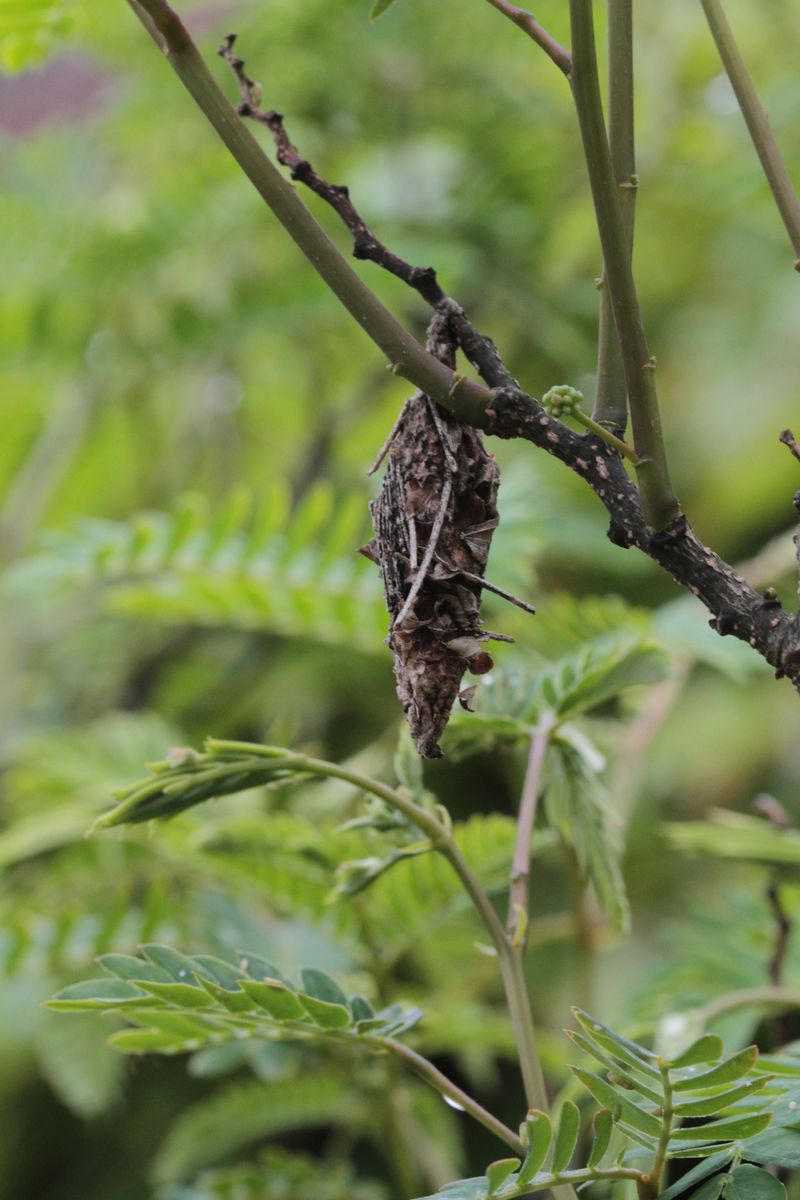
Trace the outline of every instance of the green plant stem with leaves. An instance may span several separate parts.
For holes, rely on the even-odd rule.
[[[547,713],[532,734],[529,752],[518,812],[516,844],[512,863],[507,924],[508,931],[514,946],[525,944],[530,904],[529,889],[532,838],[541,787],[541,777],[548,745],[555,726],[554,715]]]
[[[671,483],[662,432],[655,379],[655,364],[646,339],[631,265],[630,240],[624,224],[617,180],[610,155],[598,74],[592,0],[569,0],[572,37],[572,68],[570,78],[578,119],[604,259],[606,281],[618,339],[629,401],[634,446],[640,458],[637,473],[646,521],[655,528],[662,529],[678,518],[680,508]]]
[[[530,1105],[545,1109],[547,1101],[543,1075],[537,1052],[535,1032],[519,948],[512,944],[488,895],[456,843],[447,824],[400,792],[369,777],[334,764],[299,755],[288,755],[283,749],[250,743],[210,739],[208,743],[208,795],[225,794],[225,790],[241,790],[243,777],[249,777],[249,787],[266,781],[277,773],[323,776],[341,780],[368,794],[372,794],[420,828],[430,840],[432,849],[443,855],[452,866],[485,926],[497,954],[517,1046],[527,1099]],[[101,829],[128,821],[139,821],[163,814],[160,807],[142,807],[150,797],[146,789],[134,790],[112,810],[98,819],[94,828]],[[198,765],[190,760],[186,766]],[[154,788],[158,792],[157,775]]]
[[[617,186],[623,226],[627,241],[629,261],[632,253],[638,178],[636,174],[634,120],[633,33],[633,0],[607,0],[608,92],[608,139],[612,166]],[[601,426],[620,432],[625,430],[628,414],[626,382],[605,271],[598,284],[600,294],[598,342],[597,377],[593,418]]]
[[[770,125],[768,115],[761,104],[752,79],[742,56],[720,0],[700,0],[724,67],[732,86],[748,129],[795,253],[795,269],[800,270],[800,202]]]

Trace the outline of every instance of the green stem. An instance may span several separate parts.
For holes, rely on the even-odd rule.
[[[726,17],[721,0],[701,0],[710,29],[738,102],[755,148],[795,252],[795,269],[800,270],[800,202],[772,131],[767,114],[760,102],[752,80]]]
[[[569,76],[572,64],[569,51],[554,39],[535,18],[532,13],[521,8],[508,0],[487,0],[490,4],[526,33],[535,43],[541,47],[564,74]]]
[[[633,27],[633,0],[607,0],[608,84],[608,142],[630,260],[632,252],[637,187],[634,130]],[[627,423],[627,395],[624,372],[605,273],[600,281],[600,303],[596,394],[593,417],[602,425],[619,432],[624,431]]]
[[[659,1060],[659,1064],[664,1099],[661,1118],[661,1129],[649,1181],[650,1194],[655,1197],[661,1189],[662,1176],[667,1159],[667,1154],[672,1127],[673,1114],[672,1101],[672,1086],[668,1068],[663,1060]]]
[[[654,364],[643,329],[638,298],[631,267],[629,245],[624,226],[606,132],[597,66],[592,0],[570,0],[573,62],[571,82],[582,139],[603,253],[610,300],[619,342],[631,412],[634,446],[641,459],[637,471],[645,518],[651,527],[662,529],[674,522],[681,512],[669,476],[656,392]]]
[[[530,907],[529,892],[531,849],[533,830],[541,787],[541,779],[546,754],[555,725],[553,714],[547,714],[531,735],[529,752],[518,812],[515,847],[512,863],[507,922],[506,926],[513,945],[525,946]]]
[[[492,395],[485,387],[453,372],[425,350],[409,332],[404,329],[354,271],[306,207],[294,188],[282,177],[243,122],[214,79],[177,14],[164,0],[128,0],[132,9],[160,49],[202,112],[279,221],[339,300],[387,358],[395,371],[407,378],[428,395],[451,409],[456,401],[460,417],[481,428],[487,425],[486,409]]]
[[[628,442],[612,433],[609,429],[598,423],[596,419],[588,416],[579,409],[576,409],[573,414],[574,419],[588,429],[595,433],[605,442],[616,450],[635,465],[640,464],[640,458],[636,451]],[[595,414],[597,409],[595,406]]]
[[[743,989],[728,993],[692,1011],[705,1025],[731,1012],[750,1007],[771,1007],[787,1009],[800,1007],[800,990],[783,987],[770,987],[766,986]]]
[[[390,1037],[377,1039],[381,1045],[399,1058],[413,1071],[442,1095],[453,1101],[487,1129],[504,1142],[517,1154],[524,1154],[523,1144],[520,1137],[480,1105],[477,1101],[462,1090],[429,1061],[404,1043]]]

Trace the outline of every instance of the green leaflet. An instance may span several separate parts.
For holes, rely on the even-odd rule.
[[[785,1200],[786,1194],[786,1189],[782,1183],[773,1176],[757,1167],[749,1164],[743,1164],[735,1169],[731,1174],[731,1179],[726,1194],[726,1200]]]
[[[540,1110],[530,1110],[522,1130],[523,1138],[527,1146],[527,1152],[519,1173],[519,1182],[525,1183],[531,1180],[538,1173],[545,1161],[550,1145],[552,1133],[551,1122],[549,1116]]]
[[[674,1200],[690,1191],[693,1185],[712,1175],[730,1162],[733,1155],[733,1149],[731,1148],[707,1158],[689,1171],[678,1181],[661,1194],[660,1200]]]
[[[516,1158],[506,1158],[492,1163],[486,1171],[487,1194],[489,1198],[495,1197],[511,1175],[516,1171],[520,1164],[520,1160]]]
[[[645,1135],[647,1139],[657,1140],[661,1126],[657,1118],[616,1089],[604,1079],[588,1071],[573,1067],[572,1071],[575,1076],[598,1102],[602,1106],[610,1109],[615,1115],[615,1119]]]
[[[717,1176],[706,1180],[697,1191],[692,1193],[691,1200],[718,1200],[722,1192],[725,1181],[725,1176]]]
[[[395,1],[393,0],[375,0],[370,15],[370,20],[375,20],[389,9]]]
[[[702,1091],[732,1082],[744,1076],[755,1064],[758,1058],[757,1046],[749,1046],[708,1071],[689,1075],[674,1082],[673,1087],[675,1092],[693,1091]]]
[[[706,1098],[674,1104],[674,1113],[681,1117],[696,1117],[712,1115],[725,1110],[729,1106],[756,1094],[771,1082],[776,1076],[764,1076],[746,1082],[725,1092],[717,1092]]]
[[[567,1168],[574,1152],[580,1127],[580,1113],[576,1105],[570,1101],[566,1101],[562,1108],[553,1146],[553,1152],[551,1170],[556,1174],[560,1173]]]
[[[673,1132],[672,1137],[680,1143],[693,1142],[702,1142],[711,1143],[740,1140],[755,1136],[767,1128],[771,1120],[771,1113],[757,1113],[738,1118],[727,1118],[701,1126],[679,1128]]]
[[[603,1050],[642,1073],[657,1081],[660,1081],[660,1073],[656,1065],[656,1056],[650,1051],[607,1027],[579,1008],[573,1008],[572,1013],[581,1026],[586,1036]]]
[[[692,1044],[677,1057],[669,1062],[670,1069],[674,1069],[712,1062],[717,1062],[722,1056],[724,1049],[722,1039],[716,1035],[710,1034],[705,1034]]]
[[[613,1120],[612,1113],[607,1109],[601,1109],[595,1116],[593,1122],[593,1142],[589,1157],[588,1164],[589,1168],[598,1166],[608,1150],[613,1130]]]

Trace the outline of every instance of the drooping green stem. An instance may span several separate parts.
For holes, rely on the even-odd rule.
[[[402,1042],[388,1037],[380,1039],[380,1044],[401,1060],[413,1071],[433,1087],[440,1094],[449,1098],[518,1154],[525,1153],[520,1137],[496,1118],[440,1071],[435,1065]]]
[[[640,458],[637,473],[645,517],[651,527],[662,529],[671,524],[681,513],[671,482],[667,464],[655,383],[655,365],[648,346],[642,323],[638,298],[631,267],[630,255],[608,143],[598,76],[592,0],[570,0],[573,66],[570,78],[578,117],[605,265],[607,285],[619,343],[630,407],[634,446]]]
[[[514,944],[525,944],[529,913],[529,886],[532,836],[541,786],[541,779],[546,754],[554,726],[553,718],[548,715],[532,733],[525,775],[520,800],[517,822],[515,848],[512,862],[507,923],[508,934]]]
[[[753,82],[727,19],[721,0],[700,0],[725,69],[734,91],[755,148],[795,252],[795,269],[800,270],[800,202],[771,128],[768,116],[760,102]]]
[[[693,1015],[699,1018],[705,1025],[729,1013],[752,1007],[774,1008],[787,1010],[800,1008],[800,990],[784,987],[772,987],[767,986],[742,989],[727,993],[694,1010]]]
[[[608,136],[612,167],[617,185],[623,225],[627,241],[629,260],[632,253],[636,198],[638,183],[635,160],[633,55],[633,0],[607,0],[608,88]],[[605,271],[599,285],[600,300],[597,374],[597,383],[593,417],[601,425],[621,433],[626,428],[628,408],[625,378]]]
[[[626,441],[612,433],[609,429],[598,423],[596,419],[587,415],[579,409],[572,414],[575,420],[591,431],[596,433],[605,443],[611,446],[635,465],[640,464],[640,459],[634,448]]]
[[[152,37],[196,103],[254,186],[317,272],[397,371],[428,395],[449,407],[456,392],[461,417],[479,427],[487,425],[486,408],[492,396],[486,388],[451,371],[420,345],[361,280],[301,200],[295,189],[286,181],[271,162],[217,84],[180,19],[165,0],[128,0],[130,6]]]

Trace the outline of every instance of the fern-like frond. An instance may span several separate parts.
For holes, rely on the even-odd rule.
[[[294,1041],[317,1039],[362,1042],[380,1047],[382,1039],[407,1031],[421,1018],[419,1010],[393,1005],[376,1013],[364,996],[347,996],[329,976],[315,969],[304,970],[302,987],[291,984],[274,965],[253,954],[243,954],[236,965],[208,956],[186,956],[167,946],[153,944],[143,947],[144,958],[110,953],[99,960],[109,976],[68,986],[49,1001],[49,1008],[66,1012],[118,1012],[134,1027],[112,1035],[112,1044],[125,1053],[177,1054],[238,1039],[261,1038]]]
[[[383,1186],[372,1180],[358,1181],[354,1178],[349,1164],[338,1161],[313,1160],[278,1148],[273,1148],[259,1155],[257,1162],[203,1171],[191,1183],[165,1184],[157,1189],[153,1200],[306,1200],[310,1195],[316,1200],[384,1200],[386,1192]],[[234,1110],[238,1102],[235,1098],[230,1105]]]
[[[145,512],[125,522],[84,520],[65,533],[47,533],[37,551],[11,573],[9,585],[16,593],[81,587],[99,590],[106,606],[114,612],[148,620],[181,624],[270,631],[379,652],[386,632],[386,615],[375,569],[356,551],[366,535],[367,497],[358,493],[336,501],[331,487],[321,483],[309,492],[298,509],[289,516],[287,488],[279,487],[257,506],[249,493],[235,492],[217,513],[211,514],[205,501],[189,496],[171,513]]]
[[[199,1170],[216,1164],[270,1137],[298,1130],[356,1122],[363,1111],[358,1098],[334,1073],[319,1071],[307,1075],[273,1084],[254,1082],[236,1083],[185,1110],[172,1125],[159,1151],[152,1169],[153,1182],[160,1184],[189,1179]]]

